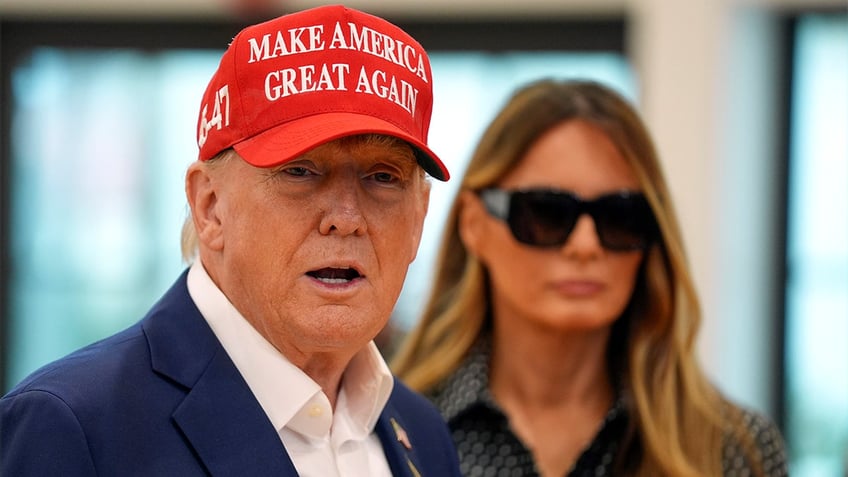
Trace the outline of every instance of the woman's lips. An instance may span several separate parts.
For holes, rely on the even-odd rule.
[[[560,293],[568,296],[577,297],[588,297],[596,294],[602,291],[604,287],[602,282],[591,280],[564,280],[555,283],[554,288]]]

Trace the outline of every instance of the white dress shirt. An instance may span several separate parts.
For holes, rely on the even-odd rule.
[[[380,442],[374,431],[374,426],[388,399],[393,385],[392,374],[373,342],[354,357],[345,371],[335,410],[331,408],[329,400],[318,384],[293,364],[255,330],[234,307],[211,279],[198,259],[189,269],[187,285],[190,296],[243,377],[278,433],[299,475],[303,477],[330,477],[335,476],[390,477],[391,473]]]

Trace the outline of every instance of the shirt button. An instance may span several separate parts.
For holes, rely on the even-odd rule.
[[[311,417],[320,417],[323,413],[323,409],[320,405],[316,404],[309,406],[308,415]]]

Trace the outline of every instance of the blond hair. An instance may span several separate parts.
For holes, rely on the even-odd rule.
[[[607,351],[611,376],[626,395],[630,425],[620,449],[617,475],[722,476],[722,438],[729,433],[739,439],[758,469],[752,438],[741,423],[738,409],[725,400],[708,381],[695,359],[695,342],[701,319],[700,307],[688,266],[678,223],[653,142],[639,115],[626,100],[610,89],[594,82],[544,80],[528,85],[516,93],[487,128],[469,163],[459,190],[476,191],[496,183],[520,161],[529,147],[545,132],[564,121],[577,119],[591,123],[605,132],[634,171],[656,217],[661,236],[646,254],[630,304],[614,325]],[[492,326],[487,290],[487,273],[480,261],[466,251],[458,232],[459,201],[449,211],[430,296],[419,323],[409,334],[392,362],[393,370],[411,387],[423,393],[430,392],[459,366],[476,340]]]

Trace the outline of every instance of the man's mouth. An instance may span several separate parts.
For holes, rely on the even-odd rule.
[[[331,268],[329,267],[307,272],[307,275],[325,284],[344,284],[363,277],[356,269],[350,268]]]

